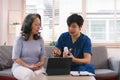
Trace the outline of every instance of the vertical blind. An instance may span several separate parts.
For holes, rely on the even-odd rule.
[[[120,32],[120,4],[119,6],[120,0],[87,0],[85,1],[87,2],[82,4],[82,0],[33,0],[26,0],[26,14],[33,13],[39,13],[42,17],[42,27],[43,29],[41,31],[43,37],[46,43],[47,42],[56,41],[60,35],[61,33],[66,32],[68,28],[66,23],[67,17],[73,13],[76,13],[82,15],[82,5],[86,5],[86,10],[83,11],[86,11],[86,17],[85,22],[86,20],[86,25],[84,26],[86,31],[85,31],[86,33],[85,34],[89,36],[91,39],[93,43],[119,43],[120,41],[120,36],[119,38]],[[106,4],[107,2],[107,6]]]

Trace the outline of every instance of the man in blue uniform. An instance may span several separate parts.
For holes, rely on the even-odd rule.
[[[84,34],[80,32],[84,21],[82,17],[83,16],[81,16],[77,14],[73,14],[69,16],[67,20],[68,30],[68,32],[62,33],[59,38],[56,44],[54,49],[53,50],[54,56],[59,57],[57,56],[63,57],[61,56],[67,57],[68,57],[68,56],[72,58],[72,62],[71,69],[73,71],[87,71],[93,73],[94,73],[94,68],[93,64],[91,64],[92,48],[91,41],[89,37]],[[64,51],[63,53],[64,47],[68,47],[69,51],[67,55]]]

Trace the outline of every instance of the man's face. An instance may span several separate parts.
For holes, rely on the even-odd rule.
[[[79,25],[75,22],[71,24],[68,28],[68,30],[71,36],[76,36],[80,34],[81,26],[79,28]]]

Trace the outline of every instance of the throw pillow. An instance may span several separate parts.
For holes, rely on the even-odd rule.
[[[10,68],[11,67],[13,62],[12,59],[12,47],[10,46],[0,46],[0,70],[5,70],[3,69]]]

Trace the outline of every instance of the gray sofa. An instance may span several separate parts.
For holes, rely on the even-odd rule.
[[[96,80],[120,80],[119,78],[120,68],[120,58],[118,58],[112,57],[108,58],[107,48],[104,46],[95,46],[97,47],[93,47],[92,50],[93,54],[92,57],[92,63],[94,64],[95,68]]]
[[[114,76],[114,79],[113,80],[115,80],[118,75],[120,72],[119,73],[120,69],[119,70],[120,66],[120,59],[116,58],[108,58],[107,50],[106,47],[102,46],[100,46],[96,47],[98,46],[92,48],[93,52],[92,58],[92,62],[95,66],[95,72],[97,80],[102,80],[102,77],[103,79],[104,80],[105,80],[104,78],[106,77],[109,78],[107,77],[113,78]],[[11,59],[12,53],[12,46],[0,46],[0,76],[6,76],[13,77],[12,72],[11,74],[11,69],[12,63],[13,63]],[[50,46],[46,46],[45,48],[47,56],[48,57],[53,57],[52,53],[51,55],[52,51],[52,47]],[[46,67],[47,62],[46,60],[44,67]],[[109,79],[111,80],[113,79]]]

